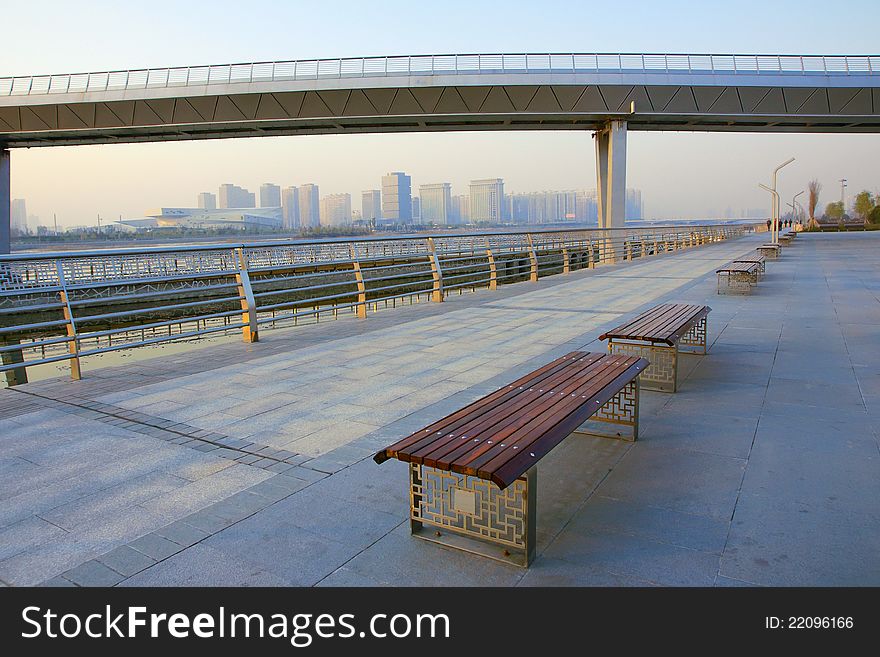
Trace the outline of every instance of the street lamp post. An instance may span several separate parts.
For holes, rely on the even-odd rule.
[[[773,239],[773,236],[776,228],[779,203],[779,196],[775,189],[773,189],[763,184],[759,184],[759,187],[771,193],[773,200],[771,212],[771,243],[777,244],[779,240]]]
[[[841,203],[842,213],[845,214],[845,189],[847,185],[847,179],[844,178],[839,180],[841,184]]]
[[[780,210],[779,196],[777,192],[777,175],[780,170],[795,160],[796,158],[792,157],[774,169],[772,176],[772,188],[775,201],[774,206],[774,214],[772,243],[778,243],[779,221],[779,208]]]
[[[796,193],[793,197],[791,206],[792,204],[793,220],[797,220],[798,218],[796,206],[796,201],[797,197],[805,193],[803,189],[800,192]]]

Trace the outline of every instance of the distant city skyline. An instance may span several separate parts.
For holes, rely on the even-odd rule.
[[[835,5],[808,5],[792,0],[769,3],[745,0],[725,16],[725,30],[718,31],[717,15],[693,11],[690,3],[674,0],[662,4],[633,0],[627,20],[601,20],[606,3],[547,0],[539,6],[513,0],[500,12],[495,4],[448,0],[442,12],[396,0],[384,1],[380,12],[374,6],[342,0],[333,9],[312,0],[290,3],[254,0],[245,7],[229,1],[175,3],[157,0],[148,7],[94,0],[88,13],[69,3],[55,3],[47,13],[45,5],[11,4],[3,9],[4,22],[14,26],[40,25],[40,29],[7,29],[0,76],[219,63],[415,53],[482,52],[603,52],[876,53],[880,5],[870,0],[853,0]],[[414,186],[449,181],[453,198],[466,194],[468,181],[500,175],[509,191],[595,188],[594,145],[589,132],[532,132],[301,136],[172,143],[14,149],[12,153],[12,198],[26,199],[28,215],[49,226],[55,213],[61,226],[94,225],[98,217],[138,216],[154,205],[193,206],[193,192],[217,190],[219,184],[232,181],[254,192],[268,179],[285,186],[311,180],[325,194],[349,194],[359,207],[362,191],[377,188],[375,172],[408,171]],[[848,203],[861,190],[879,191],[876,154],[880,149],[880,134],[846,135],[645,133],[629,131],[626,186],[641,189],[646,199],[645,215],[653,219],[735,217],[752,208],[770,209],[770,196],[758,188],[778,163],[797,157],[779,176],[781,197],[788,200],[814,177],[824,184],[819,206],[839,199],[839,178],[848,179]],[[290,41],[289,25],[309,25]],[[143,33],[162,33],[163,39],[143,39]],[[101,43],[101,48],[83,48],[81,43]]]

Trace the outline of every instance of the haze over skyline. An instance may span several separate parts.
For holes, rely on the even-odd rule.
[[[719,37],[718,16],[697,13],[685,2],[633,3],[628,13],[610,12],[600,3],[505,3],[503,13],[496,4],[451,2],[425,10],[403,2],[339,3],[335,12],[316,2],[192,3],[181,6],[159,0],[147,8],[95,2],[86,13],[64,3],[3,8],[8,24],[0,76],[242,61],[441,52],[691,52],[868,53],[876,47],[877,3],[857,1],[826,7],[818,3],[737,3],[737,11],[724,15],[726,30]],[[173,143],[15,149],[12,153],[12,197],[27,199],[28,211],[50,225],[55,212],[61,225],[93,223],[98,213],[106,219],[139,216],[154,206],[195,206],[197,194],[229,181],[256,191],[263,182],[291,185],[317,182],[322,195],[347,192],[358,199],[361,190],[377,188],[383,172],[403,170],[412,176],[414,189],[424,183],[452,182],[454,193],[465,193],[470,179],[502,176],[507,192],[546,190],[595,188],[594,146],[589,132],[470,133],[302,136]],[[783,203],[815,177],[824,184],[820,205],[840,199],[839,178],[848,178],[847,203],[858,190],[880,188],[880,135],[719,134],[630,132],[627,186],[643,190],[648,218],[711,217],[755,207],[769,207],[769,196],[758,188],[775,165],[793,156],[798,159],[779,176]]]

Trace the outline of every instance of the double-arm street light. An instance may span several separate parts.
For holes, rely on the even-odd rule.
[[[796,201],[797,197],[805,193],[805,190],[801,190],[793,196],[792,202],[792,206],[793,218],[795,221],[798,219],[798,215],[796,205]]]
[[[773,189],[761,183],[760,182],[759,187],[770,193],[773,197],[771,211],[771,237],[770,242],[776,244],[777,240],[775,237],[776,233],[777,223],[776,217],[778,209],[779,199],[778,193]]]
[[[771,216],[772,223],[771,227],[772,232],[771,237],[771,243],[778,243],[779,215],[780,206],[779,195],[777,192],[777,174],[782,168],[793,162],[796,159],[792,157],[774,169],[772,176],[772,188],[761,184],[759,186],[773,195],[773,204]]]

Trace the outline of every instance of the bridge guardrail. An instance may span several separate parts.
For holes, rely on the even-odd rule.
[[[81,378],[80,359],[113,351],[231,331],[241,331],[244,341],[256,342],[262,329],[289,325],[347,312],[366,319],[368,312],[405,302],[440,301],[453,292],[527,281],[610,263],[657,256],[742,235],[751,225],[713,225],[465,234],[174,247],[0,256],[0,372],[6,372],[9,384],[25,382],[27,367],[69,360],[73,379]]]
[[[880,75],[880,55],[672,54],[631,54],[524,53],[520,54],[455,54],[300,60],[123,70],[66,74],[5,77],[0,79],[0,96],[19,96],[176,87],[331,78],[358,78],[382,76],[484,73],[690,73],[763,74]]]

